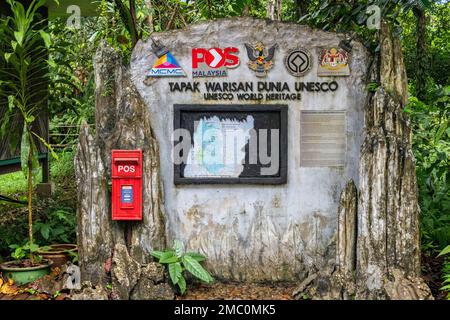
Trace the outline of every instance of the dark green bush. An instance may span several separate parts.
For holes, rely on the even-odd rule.
[[[437,88],[430,92],[430,99],[427,104],[414,97],[411,98],[406,110],[410,115],[413,127],[413,148],[416,161],[416,170],[421,212],[421,228],[422,248],[426,252],[441,250],[450,243],[450,123],[450,87]]]

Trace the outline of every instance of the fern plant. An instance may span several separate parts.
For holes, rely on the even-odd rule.
[[[206,257],[196,252],[185,252],[184,246],[182,242],[175,239],[172,249],[164,251],[152,251],[151,255],[157,259],[160,264],[167,265],[171,282],[179,288],[182,295],[186,292],[186,281],[183,272],[187,271],[200,280],[206,283],[214,282],[212,276],[202,267],[200,263],[206,260]]]
[[[444,266],[442,271],[443,277],[443,286],[439,289],[446,292],[447,296],[446,295],[447,300],[450,300],[450,258],[448,257],[447,258],[444,264]],[[442,250],[438,256],[450,256],[450,245],[448,246]]]

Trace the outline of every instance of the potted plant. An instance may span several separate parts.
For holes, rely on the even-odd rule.
[[[37,253],[44,258],[53,261],[52,267],[60,267],[70,261],[74,262],[74,258],[76,261],[78,254],[78,248],[76,244],[54,244],[41,248]]]
[[[3,263],[0,266],[2,273],[8,278],[13,280],[16,284],[20,285],[28,283],[33,281],[48,274],[52,264],[52,260],[44,259],[39,255],[37,253],[40,248],[37,244],[32,244],[28,243],[23,246],[15,245],[9,246],[14,250],[11,255],[15,260]]]
[[[56,155],[44,139],[34,132],[36,125],[36,118],[40,111],[45,110],[48,84],[47,60],[50,44],[50,36],[46,31],[45,21],[37,19],[37,10],[45,4],[46,0],[32,0],[27,9],[17,0],[6,0],[11,8],[12,15],[0,21],[0,58],[3,65],[0,69],[0,101],[6,101],[8,105],[7,112],[3,117],[1,131],[12,130],[17,126],[17,122],[13,123],[11,119],[21,118],[23,125],[21,137],[20,153],[22,170],[27,180],[28,230],[28,242],[23,246],[15,246],[12,256],[16,259],[0,265],[0,270],[19,284],[30,282],[49,272],[51,261],[43,259],[36,254],[40,247],[33,240],[33,209],[32,205],[33,189],[33,177],[38,173],[38,154],[35,139],[40,140],[51,152],[56,158]]]

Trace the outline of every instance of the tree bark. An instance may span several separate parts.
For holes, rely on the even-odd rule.
[[[355,270],[356,262],[356,246],[357,224],[357,190],[353,181],[349,181],[342,192],[338,209],[338,221],[337,240],[336,263],[340,271],[345,274],[350,274]]]
[[[427,73],[428,67],[426,43],[426,14],[424,9],[420,7],[416,7],[414,11],[417,20],[416,37],[416,60],[417,64],[416,73],[416,93],[417,97],[421,100],[425,100],[426,96],[426,91]]]
[[[388,25],[382,21],[380,33],[381,50],[377,62],[369,73],[373,81],[379,81],[380,85],[376,92],[370,92],[365,111],[365,138],[361,148],[359,195],[350,181],[342,192],[338,212],[338,223],[336,247],[336,261],[334,267],[327,270],[321,270],[307,286],[301,285],[296,294],[306,290],[313,297],[325,299],[432,299],[431,291],[420,276],[419,206],[415,172],[415,163],[411,143],[411,130],[408,118],[403,109],[407,101],[407,82],[400,42],[399,38],[394,38]]]
[[[147,8],[149,12],[149,13],[147,17],[147,23],[149,30],[150,35],[154,31],[153,24],[153,11],[152,0],[145,0],[145,3]]]
[[[122,61],[114,50],[102,41],[94,58],[96,89],[96,131],[94,136],[85,123],[81,127],[75,162],[78,196],[78,238],[80,267],[83,281],[88,281],[94,286],[106,287],[107,283],[112,283],[112,290],[115,296],[121,299],[129,299],[132,294],[135,299],[146,299],[142,295],[134,293],[134,289],[142,281],[148,281],[148,275],[143,271],[151,261],[150,251],[164,249],[166,245],[162,189],[159,177],[159,159],[158,144],[150,127],[148,111],[139,94],[131,81],[129,71],[122,66]],[[111,149],[143,149],[143,194],[149,194],[152,196],[143,198],[143,220],[138,222],[112,221],[111,216],[110,184],[111,170]],[[126,273],[124,268],[130,268]],[[164,292],[169,292],[166,286]]]
[[[267,18],[271,20],[275,20],[275,0],[268,0],[267,3]]]
[[[415,171],[415,163],[411,143],[411,130],[408,118],[402,111],[407,101],[407,82],[400,42],[399,38],[394,38],[388,25],[384,21],[381,26],[380,35],[381,49],[380,54],[379,89],[369,98],[365,118],[365,138],[361,151],[360,178],[360,191],[358,217],[358,232],[357,241],[358,245],[357,268],[358,296],[362,298],[378,299],[391,298],[409,299],[426,298],[430,296],[429,290],[420,277],[419,209]],[[405,292],[396,291],[401,287],[407,288]]]
[[[277,0],[276,5],[277,3],[277,11],[276,15],[277,21],[282,21],[282,0]]]

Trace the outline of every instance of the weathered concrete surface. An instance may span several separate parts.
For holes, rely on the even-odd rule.
[[[120,58],[115,51],[102,42],[94,58],[96,89],[96,122],[95,135],[85,123],[81,128],[75,163],[78,198],[77,216],[79,257],[82,280],[90,283],[101,291],[111,282],[113,298],[128,299],[133,292],[133,299],[145,299],[150,293],[143,296],[133,291],[141,278],[141,269],[145,269],[152,260],[150,254],[152,250],[165,248],[164,207],[162,201],[162,191],[159,178],[159,162],[158,145],[151,130],[148,111],[130,79],[129,71],[123,66]],[[111,149],[143,149],[143,219],[140,223],[135,222],[111,221],[111,210],[110,179],[111,175]]]
[[[151,126],[160,146],[159,150],[169,242],[176,237],[186,243],[189,249],[200,251],[208,256],[208,268],[217,276],[230,279],[249,280],[285,280],[304,277],[310,269],[319,269],[330,260],[334,262],[335,254],[329,245],[336,231],[339,196],[347,181],[351,179],[359,186],[359,153],[362,137],[364,117],[363,110],[367,95],[364,82],[367,73],[368,55],[360,43],[354,42],[350,63],[351,75],[347,77],[317,77],[318,47],[336,47],[345,36],[319,31],[300,25],[245,18],[238,18],[199,23],[191,26],[186,30],[152,34],[154,38],[166,45],[187,74],[187,78],[167,78],[151,79],[144,84],[146,73],[154,64],[156,57],[151,50],[151,41],[137,43],[131,61],[132,80],[149,108]],[[192,81],[191,70],[191,49],[195,47],[218,47],[236,46],[240,49],[240,67],[228,70],[228,78],[195,78],[202,84],[207,81],[287,81],[292,87],[296,81],[338,81],[339,89],[333,93],[303,92],[302,101],[289,102],[288,121],[288,181],[286,185],[275,186],[233,185],[208,185],[174,186],[173,181],[173,167],[171,159],[173,120],[173,104],[178,103],[224,103],[204,101],[200,93],[168,93],[168,82]],[[341,168],[312,168],[300,167],[300,110],[341,110],[347,113],[346,133],[347,143],[345,167]],[[266,79],[257,78],[247,67],[247,58],[244,43],[254,43],[259,40],[268,46],[278,43],[274,66]],[[297,47],[307,48],[313,56],[313,68],[304,78],[295,78],[286,71],[283,60],[287,51]],[[269,103],[279,104],[284,101],[274,101]],[[235,100],[231,103],[241,103]]]

